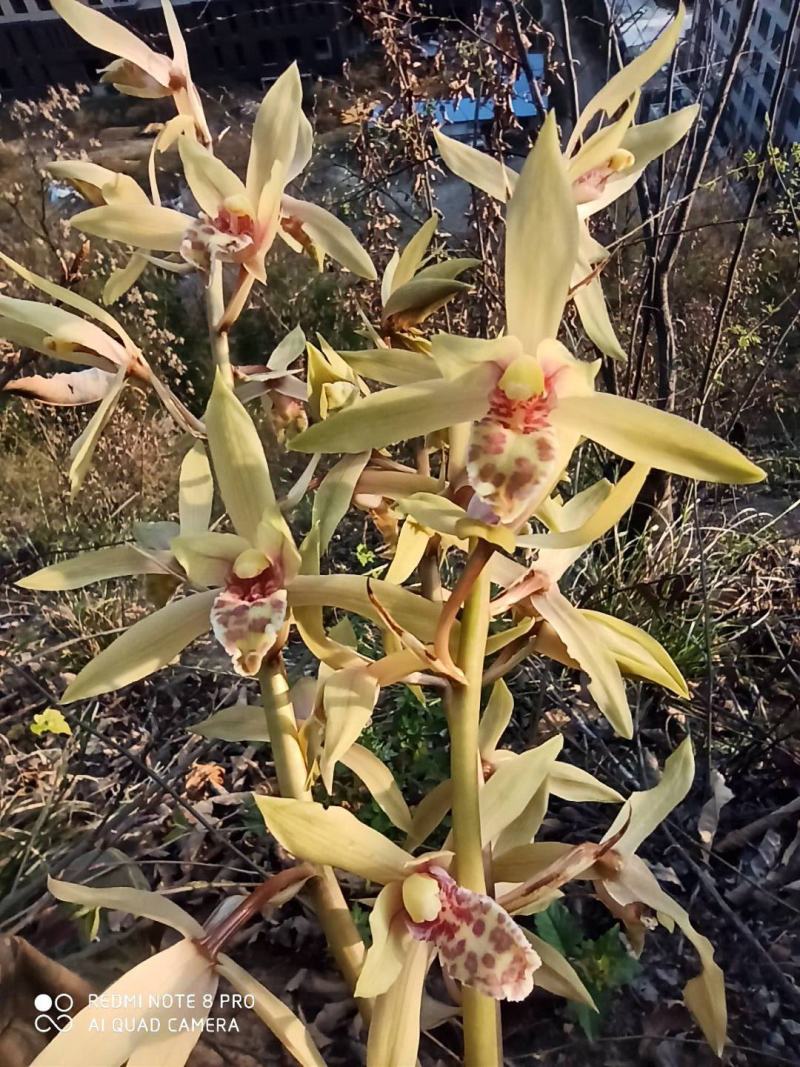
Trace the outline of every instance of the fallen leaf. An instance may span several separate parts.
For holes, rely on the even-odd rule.
[[[195,763],[191,767],[186,779],[186,786],[187,796],[194,801],[224,788],[225,772],[221,766],[212,763],[208,764]]]
[[[724,777],[720,772],[715,769],[711,771],[710,779],[712,795],[702,808],[698,822],[698,832],[703,847],[704,857],[707,863],[710,853],[712,844],[717,832],[720,814],[723,807],[733,799],[734,794],[726,784]]]

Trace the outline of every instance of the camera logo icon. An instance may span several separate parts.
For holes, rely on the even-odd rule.
[[[40,1033],[44,1034],[65,1032],[70,1029],[73,1021],[70,1014],[74,1004],[74,1000],[69,994],[61,993],[53,997],[45,993],[39,993],[34,1000],[34,1007],[37,1013],[34,1022],[35,1029]]]

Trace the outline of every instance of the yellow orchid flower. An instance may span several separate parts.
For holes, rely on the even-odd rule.
[[[56,160],[45,167],[56,180],[68,182],[82,197],[95,207],[116,204],[130,211],[148,210],[154,206],[161,211],[161,203],[155,173],[154,157],[156,152],[166,150],[186,127],[186,121],[179,116],[165,125],[153,142],[150,157],[151,200],[134,179],[89,161],[81,160]],[[126,265],[112,272],[106,281],[103,291],[103,302],[108,305],[117,301],[136,283],[149,263],[174,273],[186,273],[193,267],[182,259],[158,257],[134,251]]]
[[[564,162],[557,143],[555,117],[550,114],[525,165],[508,211],[505,263],[507,335],[490,342],[439,335],[430,350],[444,376],[386,390],[356,402],[294,438],[290,446],[294,450],[355,452],[387,445],[462,423],[471,424],[465,459],[468,478],[476,498],[469,510],[477,517],[517,527],[547,498],[583,436],[627,459],[687,477],[742,484],[762,480],[764,472],[710,432],[682,418],[623,397],[594,392],[596,365],[579,362],[554,338],[560,322],[577,253],[578,223]]]
[[[158,525],[153,536],[139,528],[138,541],[119,557],[93,552],[39,571],[18,583],[24,588],[41,590],[73,588],[123,574],[169,573],[198,591],[171,603],[138,622],[87,664],[66,690],[61,700],[68,702],[111,691],[146,677],[171,662],[187,645],[211,629],[231,657],[234,669],[247,676],[257,673],[263,659],[284,638],[291,608],[301,635],[314,653],[338,666],[342,646],[317,634],[323,604],[381,620],[369,594],[366,579],[344,575],[323,576],[309,572],[311,557],[303,561],[305,573],[300,573],[301,559],[275,500],[264,450],[250,415],[218,374],[206,414],[208,441],[219,489],[236,533],[206,532],[210,510],[209,483],[200,460],[181,471],[187,520],[182,517],[179,535],[169,537],[170,529]],[[386,583],[376,583],[380,599],[405,628],[429,643],[434,635],[440,609],[424,599]],[[318,508],[317,525],[331,529],[326,508]],[[327,504],[342,515],[347,506],[339,497]],[[192,489],[197,497],[194,504],[188,503]]]
[[[598,846],[575,846],[554,842],[514,845],[506,851],[497,851],[493,858],[493,876],[498,883],[513,883],[497,897],[512,914],[536,912],[554,884],[570,879],[592,880],[599,899],[627,926],[632,943],[641,952],[645,929],[659,923],[671,932],[676,924],[696,949],[703,970],[684,987],[684,999],[712,1049],[721,1056],[725,1043],[727,1020],[724,975],[716,963],[711,943],[693,927],[688,912],[664,892],[647,864],[637,854],[640,845],[687,795],[694,777],[694,760],[691,742],[688,736],[666,761],[661,779],[654,788],[631,795]]]
[[[558,760],[562,740],[556,739],[521,754],[497,746],[511,719],[514,706],[513,696],[502,679],[495,683],[480,720],[479,737],[479,753],[485,786],[479,794],[483,839],[501,852],[533,840],[544,818],[551,794],[570,802],[623,803],[624,797],[580,768]],[[413,812],[405,847],[412,850],[426,840],[450,809],[452,801],[452,782],[448,778],[430,790]]]
[[[342,808],[325,808],[313,802],[257,796],[253,797],[270,833],[291,853],[311,863],[339,867],[384,887],[375,903],[370,922],[373,938],[355,992],[357,996],[380,996],[390,990],[403,971],[407,946],[411,941],[432,942],[444,969],[452,978],[495,999],[522,1000],[530,994],[540,961],[516,923],[488,896],[463,889],[447,871],[451,856],[436,854],[415,858]]]
[[[451,259],[431,264],[426,261],[428,250],[438,227],[439,217],[434,215],[423,224],[409,241],[402,252],[395,250],[384,272],[381,282],[382,315],[379,333],[372,332],[373,338],[383,346],[427,352],[430,346],[417,326],[460,293],[469,291],[469,285],[457,279],[462,273],[479,265],[479,260],[469,258]]]
[[[220,977],[225,978],[247,1002],[302,1067],[324,1067],[324,1062],[305,1026],[286,1005],[224,953],[210,951],[200,944],[209,936],[203,926],[173,901],[157,893],[124,887],[94,888],[48,878],[48,889],[56,899],[94,910],[101,907],[129,913],[162,924],[178,932],[183,939],[132,968],[80,1011],[34,1060],[32,1067],[116,1067],[120,1064],[167,1062],[173,1067],[185,1065],[197,1043],[214,1004]]]
[[[211,139],[200,97],[190,73],[186,46],[170,0],[160,0],[173,53],[172,59],[152,49],[130,31],[106,15],[77,0],[51,0],[53,8],[79,36],[97,48],[119,57],[102,71],[101,82],[113,84],[122,94],[143,98],[172,97],[178,114],[190,117],[198,139],[208,145]]]
[[[622,360],[626,358],[610,322],[596,265],[607,258],[606,250],[591,237],[586,221],[631,189],[648,165],[683,138],[699,114],[699,105],[692,105],[665,117],[639,126],[633,125],[641,87],[666,63],[678,42],[685,12],[681,4],[674,20],[649,48],[624,68],[599,91],[579,116],[564,154],[574,202],[580,222],[578,253],[571,275],[570,292],[588,337],[603,353]],[[444,162],[456,175],[504,203],[514,197],[520,176],[501,162],[436,130],[434,136]],[[611,121],[580,143],[589,123],[600,114]]]
[[[137,206],[135,211],[119,199],[77,214],[70,221],[83,232],[121,242],[146,251],[179,252],[185,261],[206,272],[215,262],[239,264],[249,279],[266,282],[265,258],[279,232],[294,248],[317,247],[357,275],[373,280],[376,276],[372,261],[350,231],[338,218],[319,206],[286,195],[285,187],[299,175],[311,159],[312,129],[302,110],[302,86],[296,62],[279,77],[266,94],[255,117],[246,178],[244,182],[206,147],[182,133],[177,141],[187,183],[201,211],[197,217],[153,204]]]
[[[58,360],[85,366],[87,370],[44,377],[39,375],[24,377],[6,384],[5,389],[57,407],[98,403],[97,411],[71,449],[69,474],[72,496],[77,493],[89,469],[98,440],[115,409],[127,381],[133,381],[153,389],[166,409],[181,427],[196,435],[201,426],[175,395],[154,373],[140,350],[119,323],[106,311],[87,299],[36,274],[1,252],[0,260],[28,283],[66,307],[0,295],[0,338]]]
[[[549,534],[520,536],[516,543],[525,546],[567,546],[563,547],[540,547],[536,561],[526,568],[505,557],[496,556],[490,563],[492,579],[505,588],[492,602],[491,613],[498,616],[512,607],[516,614],[528,615],[532,620],[543,620],[550,628],[542,642],[542,650],[553,651],[550,631],[565,649],[567,662],[588,673],[590,694],[618,735],[630,739],[633,734],[633,725],[614,643],[603,639],[602,627],[573,605],[561,592],[558,584],[564,573],[588,549],[590,541],[606,532],[632,503],[649,472],[648,467],[634,467],[615,488],[603,480],[576,495],[564,506],[550,500],[549,517],[555,531]],[[655,640],[644,635],[639,647],[639,659],[651,661],[650,678],[657,671],[658,682],[682,697],[689,697],[686,685],[673,661]],[[534,639],[530,647],[536,650],[538,642]]]
[[[309,387],[297,374],[296,364],[305,352],[307,343],[303,330],[298,325],[282,339],[269,356],[265,364],[237,365],[232,367],[237,397],[244,403],[261,397],[277,440],[282,445],[287,438],[309,426],[306,408]]]

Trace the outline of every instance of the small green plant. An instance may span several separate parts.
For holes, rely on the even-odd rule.
[[[584,1004],[569,1004],[567,1014],[575,1020],[589,1039],[593,1040],[600,1036],[615,993],[633,981],[641,970],[640,964],[626,948],[619,926],[614,925],[597,939],[587,938],[579,921],[562,902],[556,901],[544,912],[535,917],[535,926],[538,936],[558,950],[578,971],[596,1006],[596,1012]]]

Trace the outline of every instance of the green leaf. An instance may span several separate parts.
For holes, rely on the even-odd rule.
[[[568,958],[574,958],[578,956],[583,942],[583,934],[580,924],[564,904],[559,901],[555,901],[545,911],[535,915],[535,925],[538,936],[558,950],[563,955]]]
[[[41,713],[35,714],[30,729],[31,733],[40,736],[46,734],[72,735],[72,730],[63,715],[58,709],[51,707]]]

